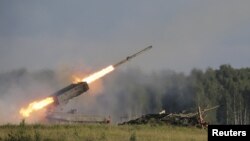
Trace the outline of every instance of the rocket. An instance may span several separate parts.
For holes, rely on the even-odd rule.
[[[51,96],[53,97],[54,101],[54,105],[63,105],[67,103],[68,103],[69,100],[80,95],[89,90],[89,86],[87,82],[81,82],[74,84],[70,84],[70,85],[58,91],[52,95]],[[153,46],[149,46],[145,48],[132,55],[128,56],[124,59],[118,62],[111,66],[114,68],[116,68],[121,65],[129,61],[139,55],[151,49],[152,47]]]
[[[141,50],[134,54],[127,57],[123,60],[122,60],[112,66],[116,67],[115,68],[125,63],[134,58],[140,54],[142,54],[142,53],[147,51],[151,49],[152,47],[153,46],[149,46]]]

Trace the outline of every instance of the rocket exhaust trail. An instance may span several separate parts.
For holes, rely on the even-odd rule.
[[[117,63],[113,65],[107,66],[109,67],[103,68],[103,69],[92,74],[83,79],[77,79],[80,81],[74,81],[77,82],[87,82],[85,83],[89,84],[102,77],[106,75],[114,70],[115,70],[115,68],[127,62],[138,55],[152,48],[152,46],[149,46],[141,50],[134,54],[127,57],[123,60],[122,60]]]
[[[147,47],[142,50],[141,50],[138,52],[130,56],[126,57],[127,58],[113,65],[114,69],[115,68],[127,62],[138,55],[152,48],[152,46],[149,46]]]

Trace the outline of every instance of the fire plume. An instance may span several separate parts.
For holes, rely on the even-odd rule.
[[[111,72],[115,69],[112,65],[109,66],[103,69],[88,76],[82,79],[75,77],[74,80],[75,78],[74,82],[77,83],[81,82],[85,82],[89,84],[95,81],[96,80],[101,78],[107,74]]]
[[[39,101],[35,101],[29,104],[27,108],[20,108],[22,109],[18,112],[24,117],[29,117],[32,112],[39,110],[45,107],[54,102],[54,99],[52,97],[48,97],[44,99]]]

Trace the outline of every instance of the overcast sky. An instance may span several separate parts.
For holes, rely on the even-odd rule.
[[[180,72],[189,72],[193,67],[203,69],[210,67],[217,68],[222,64],[230,64],[234,67],[250,67],[250,0],[174,0],[70,0],[66,1],[60,0],[45,0],[41,1],[25,0],[0,0],[0,72],[21,68],[26,68],[29,70],[52,69],[67,67],[80,67],[100,68],[112,64],[141,49],[149,45],[153,45],[153,49],[135,59],[123,67],[137,67],[148,72],[169,69]]]

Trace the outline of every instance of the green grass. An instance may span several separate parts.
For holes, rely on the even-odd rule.
[[[120,141],[177,141],[203,141],[207,140],[207,130],[197,128],[193,127],[178,127],[174,126],[154,125],[125,125],[121,126],[113,125],[98,125],[100,124],[86,125],[75,124],[65,125],[43,125],[37,124],[29,125],[22,124],[18,125],[4,125],[0,126],[0,140],[13,141],[29,141],[33,140],[40,141],[50,141],[54,140],[67,141]]]

